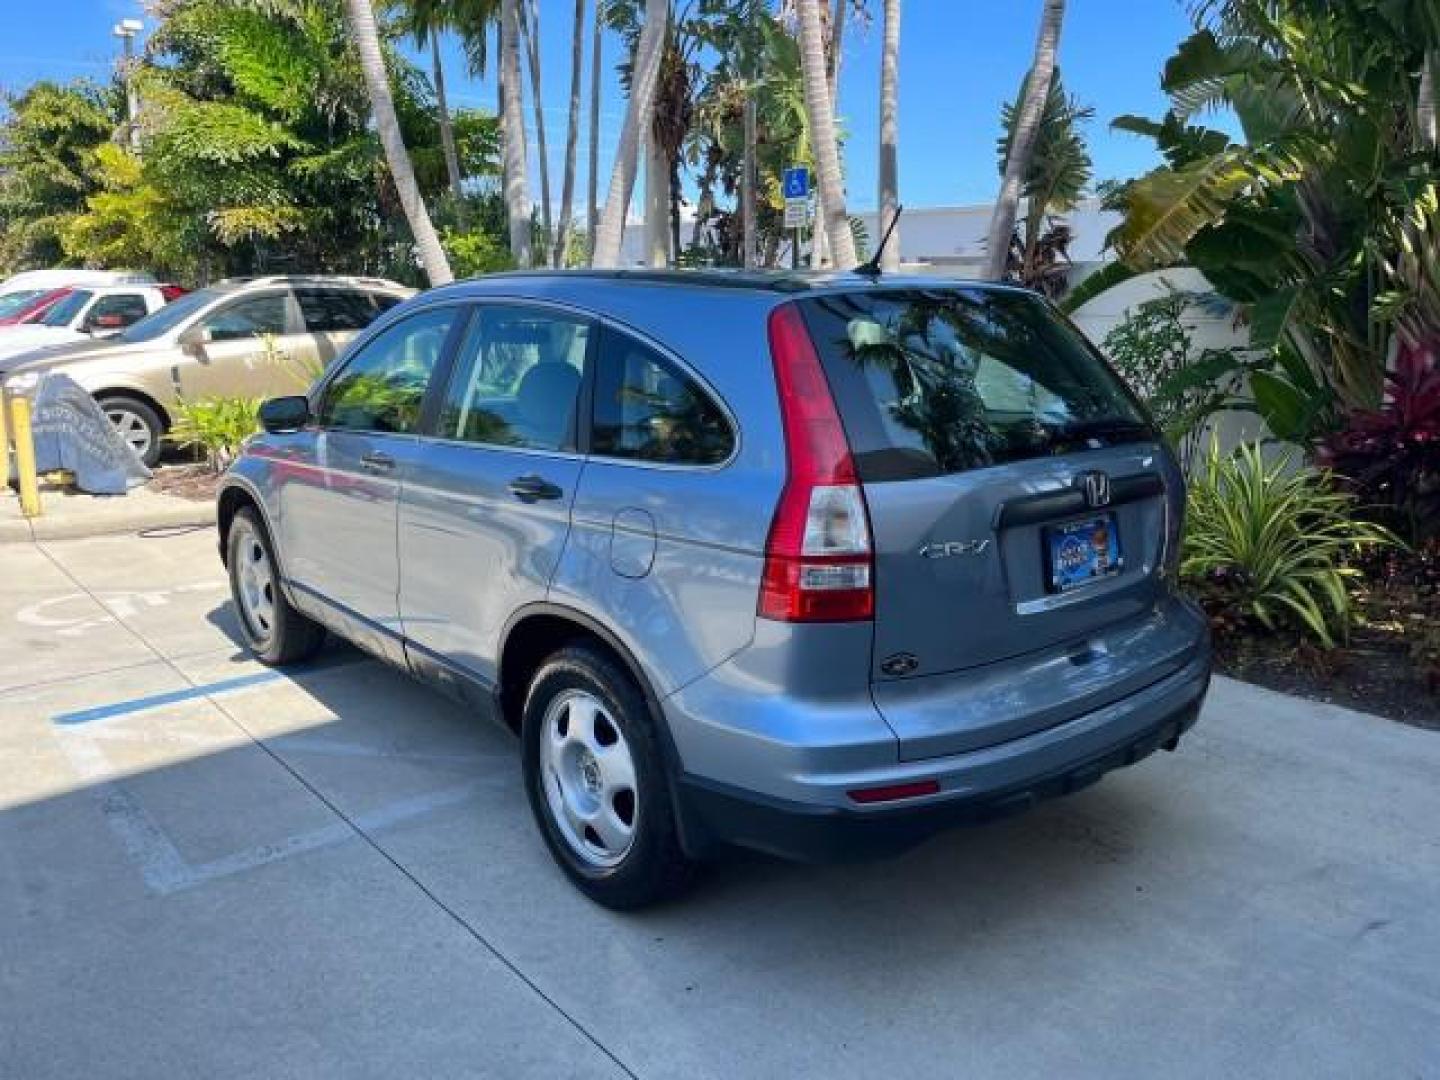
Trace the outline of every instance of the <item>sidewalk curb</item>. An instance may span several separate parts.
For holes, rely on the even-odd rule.
[[[155,528],[207,527],[216,522],[216,509],[213,501],[187,501],[164,505],[138,507],[127,513],[69,516],[0,520],[0,543],[47,541],[133,533]]]

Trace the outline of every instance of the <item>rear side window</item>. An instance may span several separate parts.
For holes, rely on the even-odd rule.
[[[307,330],[311,333],[351,332],[363,329],[377,316],[378,310],[368,294],[356,291],[297,289],[296,295]]]
[[[659,353],[626,334],[608,328],[603,332],[596,376],[592,442],[593,453],[611,457],[680,465],[712,465],[726,461],[734,448],[734,435],[723,413],[696,381]]]
[[[932,477],[1084,448],[1153,437],[1153,431],[1133,398],[1090,346],[1037,298],[1010,290],[948,289],[842,294],[799,301],[831,386],[862,481],[875,482]]]
[[[94,329],[121,329],[133,324],[147,315],[147,306],[144,297],[137,294],[111,294],[100,297],[91,308],[86,316],[87,325]]]

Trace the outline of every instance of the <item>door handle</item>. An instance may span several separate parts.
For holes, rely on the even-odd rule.
[[[367,471],[376,473],[392,471],[395,466],[395,460],[389,455],[382,452],[372,451],[361,456],[360,461],[363,468]]]
[[[561,488],[536,475],[528,475],[515,478],[509,483],[508,487],[513,496],[523,502],[531,503],[541,500],[555,500],[562,497],[563,493]]]

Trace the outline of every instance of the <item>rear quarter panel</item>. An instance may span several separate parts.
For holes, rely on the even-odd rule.
[[[784,456],[765,321],[777,297],[740,291],[596,284],[570,300],[605,315],[612,325],[660,348],[699,376],[736,421],[738,448],[728,464],[710,468],[663,467],[599,458],[587,460],[574,504],[571,533],[551,586],[550,601],[587,613],[615,631],[646,670],[659,694],[668,694],[701,676],[748,645],[754,636],[756,601],[770,519],[784,480]]]

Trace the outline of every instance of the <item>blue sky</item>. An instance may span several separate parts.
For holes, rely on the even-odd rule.
[[[1041,0],[905,0],[902,26],[900,148],[901,198],[912,207],[980,203],[992,199],[998,184],[994,151],[1000,104],[1016,93],[1032,51]],[[1158,84],[1160,67],[1189,28],[1182,0],[1070,0],[1062,39],[1061,64],[1069,90],[1097,110],[1089,132],[1097,179],[1131,177],[1156,163],[1148,142],[1107,129],[1110,118],[1128,112],[1159,116],[1165,105]],[[139,0],[43,0],[43,19],[35,14],[36,3],[8,0],[10,5],[31,9],[25,16],[13,11],[0,45],[0,88],[16,91],[37,78],[106,77],[118,49],[109,29],[119,17],[145,17]],[[852,209],[874,207],[880,31],[878,22],[879,0],[870,0],[878,19],[868,30],[852,22],[843,60],[840,109],[850,136],[845,152]],[[541,0],[542,62],[553,188],[558,202],[568,94],[570,25],[574,0]],[[601,191],[608,177],[610,153],[622,123],[624,103],[612,70],[621,46],[609,38],[603,78]],[[453,97],[461,104],[494,107],[494,83],[467,78],[457,50],[450,50],[448,72]],[[585,191],[583,143],[578,191]]]

